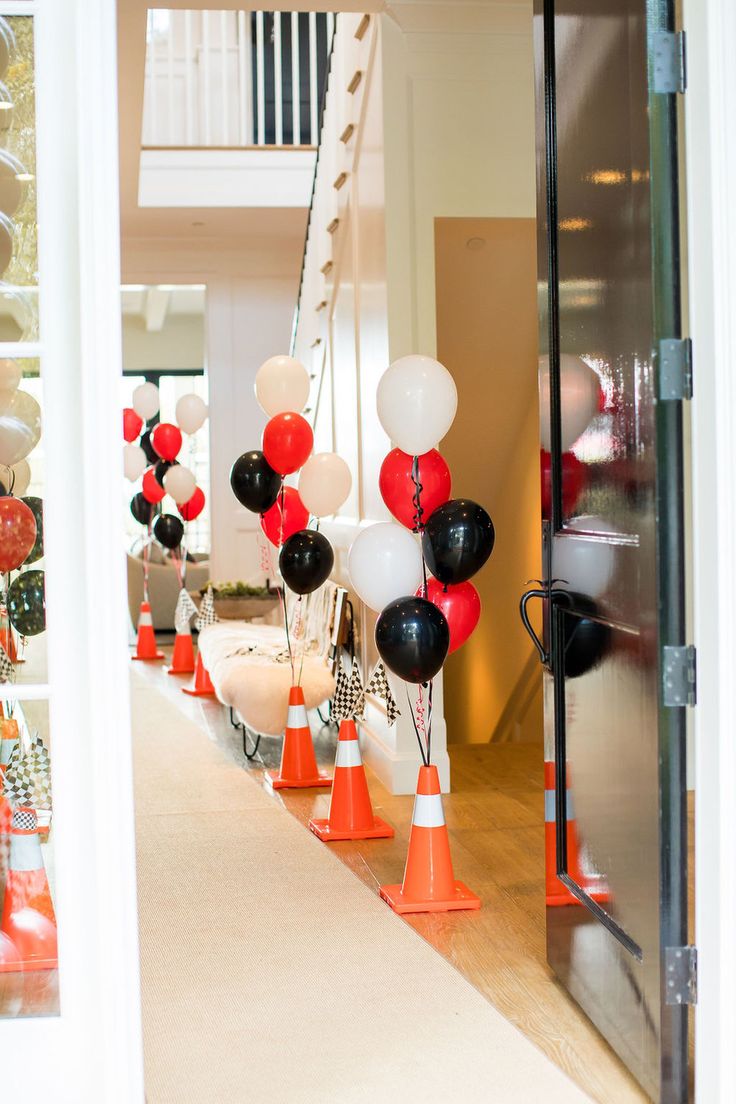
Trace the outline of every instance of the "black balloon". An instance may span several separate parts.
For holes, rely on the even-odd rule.
[[[453,499],[441,505],[430,515],[422,536],[422,549],[427,566],[433,575],[444,585],[455,585],[470,579],[485,563],[493,550],[495,539],[494,526],[488,513],[478,504],[468,499]]]
[[[149,525],[155,511],[154,505],[145,498],[142,492],[138,492],[132,498],[130,504],[131,513],[135,520],[144,525]]]
[[[32,549],[24,562],[26,565],[34,563],[42,557],[44,553],[43,538],[43,504],[40,498],[33,496],[28,496],[21,499],[33,512],[36,523],[37,533],[36,540]]]
[[[424,598],[412,596],[398,599],[386,606],[377,619],[375,630],[375,639],[378,652],[388,668],[405,681],[413,683],[423,683],[434,677],[441,668],[449,648],[450,636],[448,623],[443,613],[431,602]]]
[[[22,572],[11,584],[7,594],[7,606],[9,619],[20,635],[28,637],[37,635],[44,631],[46,625],[44,571],[37,569]]]
[[[161,514],[156,520],[153,527],[153,532],[157,541],[166,548],[172,550],[176,548],[180,545],[184,532],[184,526],[182,521],[177,517],[171,514]]]
[[[261,514],[270,509],[276,501],[281,487],[281,476],[273,470],[266,460],[262,452],[258,450],[252,450],[241,455],[232,466],[230,480],[233,492],[240,503],[253,512]]]
[[[164,477],[170,468],[179,463],[178,461],[167,461],[159,459],[154,468],[154,477],[160,486],[164,487]]]
[[[598,667],[609,650],[611,639],[611,631],[609,626],[595,619],[598,613],[597,605],[588,597],[579,593],[555,591],[555,603],[567,608],[564,616],[564,651],[563,664],[565,677],[570,679],[580,677]]]
[[[139,443],[145,454],[149,465],[154,465],[161,459],[155,450],[151,441],[151,431],[147,430],[141,437]]]
[[[323,534],[312,530],[302,530],[295,533],[284,542],[279,559],[279,568],[285,583],[294,592],[301,595],[312,593],[328,579],[334,564],[334,554],[331,544]]]

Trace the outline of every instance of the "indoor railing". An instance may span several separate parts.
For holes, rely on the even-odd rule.
[[[332,13],[244,10],[236,11],[148,9],[142,141],[143,148],[188,148],[317,147],[319,139],[319,116],[335,19]]]

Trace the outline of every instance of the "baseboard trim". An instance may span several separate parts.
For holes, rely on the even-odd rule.
[[[392,794],[415,794],[417,778],[420,763],[419,755],[402,754],[389,745],[385,741],[371,724],[361,723],[359,727],[362,756],[365,762]],[[432,755],[432,761],[438,768],[442,793],[450,792],[450,763],[447,750],[443,749]]]

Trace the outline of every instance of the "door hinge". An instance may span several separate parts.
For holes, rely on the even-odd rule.
[[[692,399],[693,393],[692,350],[691,338],[668,338],[659,340],[658,353],[659,384],[658,391],[658,399],[665,401]]]
[[[696,650],[694,646],[663,646],[662,680],[663,704],[668,707],[692,706],[696,704]]]
[[[686,89],[686,56],[684,32],[657,31],[653,34],[652,47],[652,90],[656,93],[683,93]]]
[[[667,1005],[694,1005],[697,1001],[697,950],[695,946],[666,947],[664,952],[665,970],[665,1000]]]

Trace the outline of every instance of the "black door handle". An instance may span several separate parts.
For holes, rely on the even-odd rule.
[[[527,609],[528,601],[533,598],[546,599],[550,596],[548,590],[535,588],[529,590],[523,594],[520,600],[519,609],[521,620],[539,655],[542,663],[545,667],[549,667],[550,661],[550,657],[534,630],[529,620]]]

